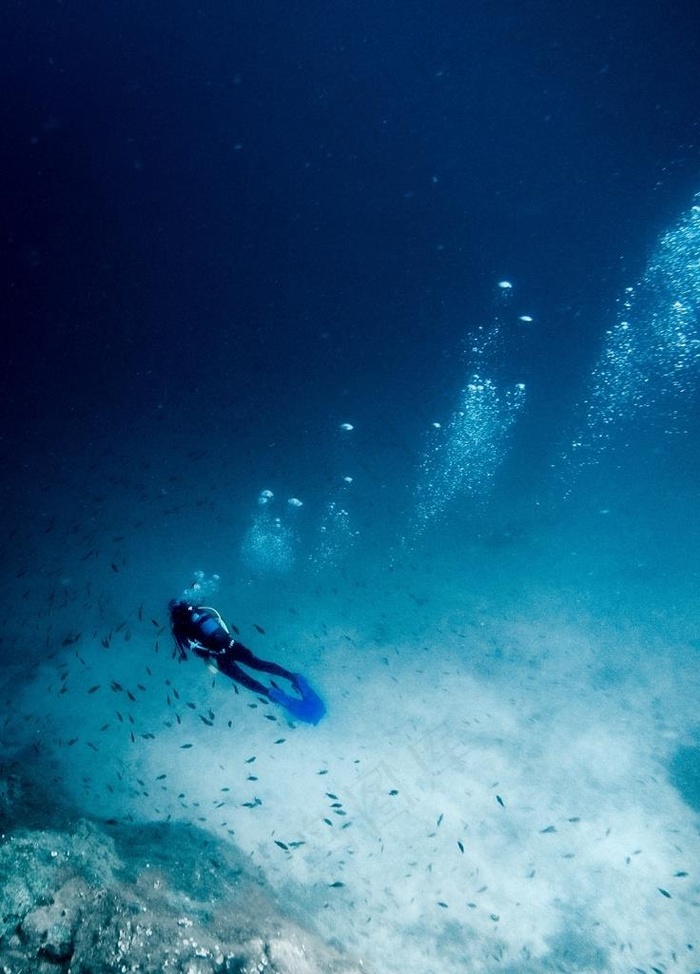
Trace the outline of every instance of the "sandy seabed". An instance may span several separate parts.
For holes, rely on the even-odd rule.
[[[362,538],[342,565],[321,571],[300,559],[291,573],[254,576],[246,572],[224,511],[224,495],[180,506],[176,491],[142,496],[137,512],[110,496],[90,503],[110,509],[108,534],[90,515],[73,520],[66,509],[22,529],[12,584],[22,616],[7,633],[3,697],[5,768],[20,764],[61,803],[106,828],[177,822],[228,844],[289,918],[353,961],[377,972],[697,971],[700,919],[698,803],[694,788],[699,670],[692,573],[658,575],[654,559],[630,561],[627,526],[599,531],[608,509],[576,523],[528,524],[522,529],[485,533],[468,544],[449,538],[366,551]],[[180,665],[172,658],[166,600],[190,584],[195,568],[222,576],[211,600],[255,652],[305,673],[327,702],[328,715],[318,727],[291,724],[281,710],[232,685],[194,659]],[[214,524],[223,541],[202,544],[202,526]],[[115,488],[129,498],[136,488],[127,480]],[[691,764],[678,772],[681,751]]]

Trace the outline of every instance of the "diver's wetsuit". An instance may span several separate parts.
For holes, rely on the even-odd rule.
[[[244,672],[238,664],[242,664],[252,669],[276,675],[288,680],[296,688],[296,675],[279,665],[256,657],[249,649],[230,635],[215,614],[202,607],[194,606],[184,600],[172,600],[169,605],[172,630],[182,658],[186,658],[186,651],[190,650],[200,657],[213,663],[220,672],[256,693],[268,697],[271,688],[262,684]]]

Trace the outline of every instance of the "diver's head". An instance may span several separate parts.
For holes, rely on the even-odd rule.
[[[172,625],[174,626],[186,622],[190,617],[193,608],[191,604],[185,600],[181,599],[172,599],[169,603],[169,611]]]

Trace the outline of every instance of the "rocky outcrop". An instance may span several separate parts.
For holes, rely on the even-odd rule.
[[[358,974],[363,969],[322,943],[318,937],[284,914],[268,889],[233,849],[192,828],[177,825],[108,827],[82,820],[70,830],[11,830],[0,837],[0,974],[128,974],[341,974]]]

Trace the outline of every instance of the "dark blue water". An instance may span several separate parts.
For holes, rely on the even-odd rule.
[[[264,825],[228,824],[222,834],[258,863],[273,893],[293,890],[306,923],[376,969],[427,969],[427,957],[460,970],[698,970],[697,828],[700,732],[693,701],[699,679],[698,558],[700,219],[700,40],[692,11],[652,2],[385,3],[33,4],[8,3],[0,38],[3,200],[3,574],[7,620],[1,638],[8,763],[40,734],[38,756],[87,816],[159,823],[169,816],[215,831],[223,828],[173,799],[154,804],[122,786],[115,770],[156,774],[161,762],[200,805],[211,799],[166,722],[165,680],[183,679],[205,717],[210,707],[206,672],[172,662],[165,605],[195,583],[257,649],[307,671],[328,701],[329,716],[318,729],[305,729],[265,795]],[[322,761],[335,763],[339,789],[353,793],[361,836],[352,850],[327,841],[322,807],[313,818],[308,796]],[[147,687],[138,703],[159,738],[130,742],[114,717],[109,682]],[[235,747],[276,749],[226,686],[213,689],[222,726],[244,720]],[[222,786],[221,737],[195,724],[213,794]],[[293,865],[271,859],[283,809],[291,834],[306,837]],[[540,840],[566,831],[575,819],[584,825],[550,856]],[[323,905],[329,882],[345,869],[348,896]],[[468,876],[454,873],[459,841],[475,849]],[[66,746],[65,707],[68,695],[81,745]],[[106,713],[100,768],[90,747]],[[405,804],[397,818],[383,802],[393,790]],[[449,854],[438,847],[440,815],[450,832]]]

